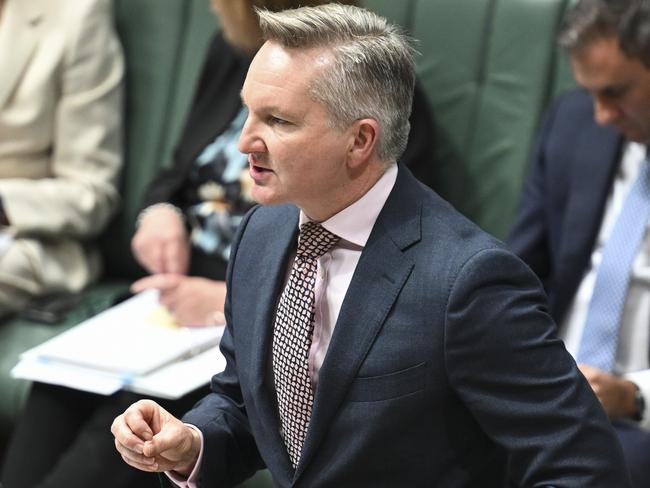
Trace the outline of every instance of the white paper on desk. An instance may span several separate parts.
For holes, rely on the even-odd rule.
[[[191,358],[176,362],[142,377],[135,377],[130,385],[125,385],[125,389],[145,395],[151,395],[172,400],[177,399],[201,386],[208,384],[213,375],[223,371],[227,361],[216,346],[207,350]]]
[[[124,384],[124,379],[117,375],[106,374],[99,371],[72,365],[68,363],[61,363],[43,360],[33,355],[22,356],[18,364],[11,371],[12,377],[62,386],[103,395],[110,395],[121,389]]]
[[[214,346],[190,358],[179,360],[146,375],[134,377],[96,370],[64,362],[53,361],[41,358],[32,352],[23,354],[20,361],[11,371],[12,377],[53,384],[104,395],[110,395],[123,388],[136,393],[167,399],[176,399],[208,383],[213,375],[223,371],[227,362],[218,347]],[[221,334],[224,327],[218,327]]]
[[[167,327],[152,319],[160,308],[157,290],[147,290],[89,319],[27,352],[52,361],[63,362],[117,374],[124,377],[142,376],[180,359],[189,357],[218,344],[221,334],[220,327],[203,327],[189,328]]]

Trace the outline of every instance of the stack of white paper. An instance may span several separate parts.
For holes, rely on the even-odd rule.
[[[211,376],[225,368],[225,361],[217,347],[224,327],[204,327],[184,328],[176,327],[158,303],[158,291],[148,290],[87,320],[54,338],[22,354],[20,362],[11,372],[14,377],[62,385],[102,394],[110,394],[122,388],[165,398],[177,398],[208,382]]]

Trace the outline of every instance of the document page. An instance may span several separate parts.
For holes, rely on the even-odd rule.
[[[178,327],[171,322],[158,300],[158,291],[149,289],[83,322],[77,326],[42,344],[32,351],[41,358],[74,364],[123,375],[143,375],[181,358],[191,356],[218,344],[221,333],[218,327]]]
[[[52,339],[23,353],[19,362],[11,371],[13,377],[59,385],[100,394],[109,395],[123,388],[135,392],[164,398],[175,399],[209,382],[210,378],[224,369],[226,360],[219,351],[218,346],[224,327],[181,328],[175,324],[172,316],[158,303],[158,291],[150,289],[93,317]]]

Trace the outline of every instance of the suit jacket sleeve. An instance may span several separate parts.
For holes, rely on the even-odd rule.
[[[519,259],[502,249],[486,249],[475,254],[466,261],[452,286],[447,308],[445,350],[445,360],[451,384],[487,435],[509,452],[511,478],[517,486],[536,487],[623,487],[628,485],[622,452],[605,414],[590,388],[561,342],[555,335],[555,328],[544,304],[545,300],[536,279]]]
[[[111,216],[118,203],[117,180],[122,161],[122,96],[123,62],[121,48],[112,24],[111,2],[104,0],[74,2],[69,24],[61,27],[67,36],[64,57],[61,61],[60,79],[55,83],[60,86],[52,116],[54,117],[51,153],[51,177],[39,179],[9,178],[0,180],[0,193],[6,213],[12,226],[21,234],[61,234],[84,237],[100,232]]]
[[[203,434],[204,440],[203,458],[210,462],[202,462],[199,483],[200,488],[216,486],[222,487],[235,486],[251,476],[258,470],[264,467],[251,431],[238,378],[238,367],[234,347],[232,322],[230,313],[231,305],[231,264],[228,269],[227,281],[228,289],[225,306],[225,313],[227,325],[220,344],[220,349],[226,360],[226,367],[223,372],[213,377],[211,385],[212,392],[198,403],[194,408],[183,417],[183,421],[199,428]],[[231,252],[230,262],[234,263],[237,258],[237,251],[241,237],[252,214],[257,210],[256,206],[245,218],[241,224]]]

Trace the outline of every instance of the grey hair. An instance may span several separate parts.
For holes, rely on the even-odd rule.
[[[251,0],[253,8],[254,7],[264,8],[268,10],[277,12],[278,11],[305,6],[315,6],[330,3],[331,0]],[[351,5],[359,5],[361,0],[336,0],[340,3]]]
[[[323,104],[329,112],[332,127],[343,128],[362,118],[371,118],[377,121],[380,127],[380,134],[377,146],[377,156],[384,161],[396,161],[405,150],[410,128],[409,118],[411,110],[415,80],[415,69],[413,41],[396,26],[388,23],[386,19],[359,7],[331,3],[316,7],[305,7],[274,13],[267,10],[258,10],[264,39],[276,42],[287,48],[328,48],[333,54],[333,65],[320,77],[312,82],[310,93],[313,99]]]
[[[595,40],[610,37],[618,38],[621,49],[627,56],[638,59],[650,68],[650,0],[579,0],[568,12],[558,38],[560,45],[571,51],[580,50]]]

